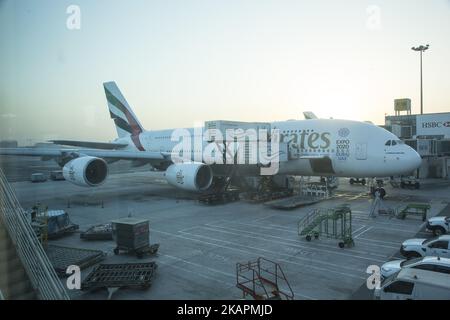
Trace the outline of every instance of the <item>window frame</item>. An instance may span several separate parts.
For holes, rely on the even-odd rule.
[[[399,294],[406,295],[412,295],[413,291],[414,291],[415,283],[401,280],[395,280],[383,289],[384,292],[389,293]],[[398,291],[400,290],[395,291],[391,291],[390,288],[396,285],[398,285],[409,286],[406,288],[402,288],[403,291]]]
[[[439,240],[435,241],[429,244],[428,247],[431,249],[435,249],[448,250],[449,246],[449,241],[445,240]],[[445,248],[439,247],[431,247],[436,244],[438,243],[446,243],[446,247]]]

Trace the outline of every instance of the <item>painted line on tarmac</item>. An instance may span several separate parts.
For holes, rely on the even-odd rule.
[[[205,268],[213,272],[219,273],[223,275],[228,276],[232,278],[235,278],[236,275],[218,270],[213,268],[202,265],[186,260],[185,259],[173,256],[172,255],[162,254],[161,256],[170,258],[177,261],[192,265],[199,267]]]
[[[231,287],[235,287],[235,284],[231,284],[220,279],[209,276],[208,276],[197,271],[187,270],[189,269],[184,268],[174,265],[169,262],[162,262],[158,261],[158,264],[161,264],[166,266],[169,267],[177,269],[194,274],[199,277],[206,278],[204,279],[212,280],[216,282],[222,283],[226,285]]]
[[[352,270],[354,272],[359,272],[360,270],[325,262],[311,259],[304,258],[300,258],[300,257],[278,252],[274,252],[269,250],[256,247],[244,246],[243,247],[261,251],[268,252],[273,255],[273,254],[277,255],[286,256],[290,259],[307,260],[308,262],[312,262],[322,264],[333,266],[339,269],[343,269],[344,268]],[[242,246],[242,245],[228,241],[214,238],[207,236],[195,234],[187,233],[183,233],[192,237],[196,237],[205,238],[209,240],[226,243],[233,245],[233,247],[230,247],[207,242],[203,240],[188,238],[191,240],[198,241],[204,243],[221,247],[231,250],[237,250],[245,252],[248,252],[248,254],[255,254],[254,252],[235,248],[238,246]],[[292,260],[283,260],[289,263],[308,268],[316,269],[321,271],[325,271],[347,276],[353,278],[366,279],[363,277],[348,273],[344,273],[323,267],[312,266],[306,263],[293,262]],[[276,259],[281,261],[280,257]]]
[[[236,228],[230,228],[210,225],[208,224],[200,227],[206,228],[210,227],[218,229],[225,229],[220,232],[227,233],[239,236],[244,236],[257,239],[259,240],[276,242],[280,244],[293,246],[307,249],[311,250],[311,246],[309,247],[304,246],[298,243],[298,240],[268,235],[260,235],[260,234]],[[333,254],[355,258],[368,260],[373,261],[373,259],[368,258],[365,256],[356,255],[352,254],[336,252],[336,250],[332,251],[327,249],[334,249],[335,247],[330,245],[320,244],[316,243],[313,249],[319,251],[321,251]],[[370,254],[384,259],[387,256],[375,253]],[[367,254],[367,252],[362,252],[358,250],[353,250],[353,252],[359,252],[357,253]],[[268,237],[276,239],[280,240],[271,240],[267,239]],[[325,249],[321,249],[320,247],[324,247]],[[211,229],[215,232],[217,230]]]
[[[352,232],[352,235],[356,234],[357,232],[366,227],[366,225],[364,225],[362,226],[356,230]]]
[[[362,231],[362,232],[355,236],[353,237],[356,239],[363,234],[373,229],[375,227],[367,227],[366,230]]]
[[[212,243],[205,242],[205,241],[180,235],[174,235],[170,233],[153,229],[151,231],[155,232],[164,234],[187,240],[194,241],[213,246],[220,247],[225,249],[243,252],[247,255],[255,253],[250,251],[249,251],[231,247],[224,246]],[[332,273],[338,273],[342,275],[356,278],[365,279],[364,277],[360,277],[352,275],[341,273],[323,268],[308,266],[308,268],[312,269],[316,269]],[[315,300],[319,299],[295,292],[294,293],[295,295],[300,296],[306,299]],[[193,272],[182,268],[177,267],[172,265],[167,265],[171,267],[177,268],[184,271]],[[296,265],[303,266],[297,263],[290,261],[285,262]],[[218,281],[217,279],[211,278],[212,279]],[[262,248],[257,250],[263,250]],[[267,250],[263,251],[271,252]],[[194,273],[197,274],[199,273]]]
[[[216,246],[232,250],[240,251],[249,254],[253,255],[256,253],[254,251],[244,250],[247,249],[251,249],[260,251],[267,252],[273,255],[280,255],[285,256],[291,259],[306,260],[307,263],[315,263],[332,266],[341,269],[347,269],[353,272],[359,272],[359,269],[352,268],[345,266],[338,265],[333,263],[322,261],[304,257],[295,256],[288,254],[279,252],[275,252],[262,248],[251,246],[246,246],[226,240],[218,239],[203,235],[188,233],[184,233],[190,236],[203,238],[214,241],[219,242],[226,243],[232,246],[225,246],[214,243],[207,242],[203,240],[189,238],[189,240],[197,241],[204,244]],[[346,274],[330,269],[323,268],[311,266],[305,263],[300,265],[302,266],[311,267],[316,269],[328,271],[355,278],[364,278],[351,274]],[[173,234],[167,232],[155,230],[157,232],[173,236]],[[179,235],[175,235],[177,237],[186,238],[186,236]],[[246,249],[240,249],[237,247],[243,247]]]

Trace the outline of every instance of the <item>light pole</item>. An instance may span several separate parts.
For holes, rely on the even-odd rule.
[[[427,46],[420,45],[419,47],[412,47],[411,49],[415,51],[420,51],[420,79],[421,97],[421,114],[423,114],[423,92],[422,67],[422,56],[423,52],[427,50],[429,48],[429,44],[425,45]]]

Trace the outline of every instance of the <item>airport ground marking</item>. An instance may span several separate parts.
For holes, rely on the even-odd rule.
[[[362,231],[362,232],[355,236],[353,237],[356,239],[361,235],[373,229],[374,227],[372,226],[370,226],[365,229],[367,230]]]
[[[245,236],[260,239],[259,237],[263,237],[258,233],[253,232],[236,228],[233,228],[220,226],[204,225],[203,228],[215,228],[227,230],[229,233],[241,236]],[[264,237],[268,237],[278,239],[277,243],[299,247],[307,248],[299,244],[299,239],[291,239],[270,235],[265,235]],[[323,250],[321,251],[329,252],[327,249],[335,249],[335,245],[320,243],[314,243],[314,245],[311,243],[309,248],[313,247],[316,250]],[[366,254],[366,251],[362,252],[358,250],[353,249],[352,252],[361,253]],[[385,256],[377,253],[373,253],[373,255],[377,255],[381,257]],[[241,232],[238,234],[231,231]],[[316,247],[324,247],[325,249],[318,248]],[[358,257],[357,255],[349,255],[351,256]],[[249,235],[245,235],[246,232]],[[225,233],[227,232],[220,230]],[[347,253],[343,255],[348,255]],[[199,228],[201,227],[203,226],[199,226]]]
[[[354,271],[359,271],[359,270],[352,268],[340,265],[335,264],[328,262],[320,260],[315,260],[311,258],[301,257],[290,254],[288,254],[280,252],[275,252],[278,254],[286,256],[290,258],[296,258],[302,260],[306,260],[309,262],[313,261],[314,262],[320,263],[331,266],[341,269],[343,268],[348,269]],[[242,245],[226,240],[219,239],[208,236],[198,234],[186,233],[192,236],[195,236],[205,238],[211,240],[225,243],[229,244],[243,246],[241,247],[272,252],[266,249],[263,249],[258,247],[250,246],[246,246]],[[286,244],[282,243],[287,247],[285,248],[291,248],[295,250],[299,249],[304,249],[304,247],[295,245],[290,243]],[[313,252],[312,248],[308,248],[309,252]],[[384,260],[385,259],[385,255],[383,255]],[[215,231],[217,230],[212,230]],[[269,242],[272,243],[274,242]],[[278,243],[280,242],[275,242]]]
[[[251,221],[256,222],[257,222],[268,219],[276,215],[271,214],[265,217],[262,217]],[[222,220],[223,222],[223,219]]]
[[[191,273],[196,275],[196,276],[224,284],[230,289],[235,287],[235,286],[234,282],[232,285],[229,283],[219,279],[209,276],[202,274],[197,271],[189,270],[185,268],[180,267],[170,263],[171,262],[157,262],[159,263],[168,267],[169,267],[181,270],[185,272]]]
[[[398,242],[389,241],[377,240],[366,238],[361,238],[359,235],[358,238],[358,242],[363,241],[367,242],[369,243],[364,243],[364,245],[369,245],[378,246],[391,249],[398,249]],[[378,243],[372,243],[374,242],[380,242]]]
[[[199,267],[208,269],[209,270],[213,272],[219,273],[226,276],[230,277],[234,279],[236,275],[222,271],[203,265],[192,262],[182,258],[177,257],[170,255],[164,254],[161,256],[166,257],[167,257],[175,260],[181,262]]]
[[[276,257],[277,255],[290,257],[288,259],[293,259],[306,260],[311,263],[312,262],[331,265],[339,269],[343,269],[344,268],[352,270],[352,272],[359,272],[359,269],[351,269],[351,268],[330,263],[320,262],[316,260],[309,259],[278,252],[275,252],[265,249],[254,247],[239,245],[239,244],[227,241],[213,238],[206,236],[199,235],[188,233],[184,233],[190,236],[196,237],[200,237],[208,239],[214,241],[223,242],[231,244],[235,246],[240,246],[262,251],[268,252]],[[365,278],[353,274],[340,272],[332,269],[328,269],[324,267],[311,266],[310,264],[295,262],[291,260],[287,260],[282,258],[276,259],[279,261],[284,261],[288,263],[303,267],[325,271],[330,273],[334,273],[352,278],[365,279]],[[254,254],[254,252],[246,251],[248,250],[237,249],[233,247],[229,247],[212,243],[206,242],[202,240],[186,238],[195,241],[199,241],[199,242],[226,248],[230,250],[237,250],[247,252],[250,254]]]
[[[399,232],[408,233],[412,233],[413,235],[418,231],[413,230],[409,230],[394,228],[385,227],[374,225],[371,227],[374,229],[380,229],[386,231],[395,231],[396,233]]]
[[[286,232],[298,234],[298,232],[291,229],[292,230],[283,229],[275,227],[269,227],[258,224],[250,224],[239,222],[234,221],[232,223],[246,226],[255,227],[271,230],[279,230],[283,232]],[[212,223],[209,223],[205,225],[210,225],[214,227],[216,226]],[[227,223],[229,223],[231,222],[227,221],[223,220]]]
[[[247,246],[225,240],[213,238],[208,236],[196,234],[188,233],[185,234],[195,237],[205,238],[209,240],[214,241],[225,243],[236,246],[240,246],[246,248],[269,252],[273,254],[275,253],[276,254],[288,257],[292,259],[304,260],[305,261],[309,263],[313,262],[316,263],[335,267],[339,269],[346,269],[350,270],[354,272],[359,272],[359,269],[351,268],[352,267],[343,266],[335,264],[325,261],[309,258],[299,256],[285,253],[278,251],[276,252],[261,248],[252,246]],[[310,266],[305,263],[304,265]],[[298,250],[294,248],[293,248],[291,249]]]
[[[245,248],[252,249],[259,251],[267,252],[276,258],[276,254],[286,256],[292,259],[306,260],[309,264],[295,262],[287,260],[285,262],[299,266],[317,270],[323,275],[322,271],[324,271],[341,275],[346,276],[351,278],[366,279],[365,277],[352,274],[348,273],[344,273],[330,269],[322,267],[315,266],[311,266],[311,263],[315,263],[329,265],[333,266],[339,269],[350,269],[345,266],[341,266],[327,262],[295,256],[290,255],[272,251],[265,249],[255,247],[251,246],[244,246],[240,244],[228,241],[222,240],[200,235],[185,233],[195,237],[200,237],[208,239],[214,241],[227,243],[233,246],[226,246],[214,243],[208,242],[204,240],[197,239],[185,236],[186,235],[176,235],[176,237],[187,240],[198,242],[202,244],[207,245],[218,247],[232,251],[237,251],[243,253],[247,256],[256,254],[254,253],[256,252],[237,248],[240,246]],[[152,231],[172,236],[172,234],[162,231],[156,230]],[[356,269],[351,269],[354,272],[360,272],[360,270]]]
[[[357,232],[366,227],[366,225],[362,225],[361,227],[357,229],[352,232],[352,235],[356,234]]]
[[[313,248],[312,246],[308,247],[299,244],[300,241],[296,239],[289,239],[276,236],[268,235],[261,236],[260,234],[245,230],[240,229],[205,225],[207,226],[198,226],[203,228],[213,227],[219,229],[224,229],[223,233],[228,233],[240,236],[244,236],[266,241],[277,241],[277,243],[285,245],[289,245],[298,247],[302,248],[306,248],[310,250],[312,248],[315,250],[321,251],[334,254],[352,257],[357,258],[361,258],[371,260],[365,257],[360,256],[347,253],[343,253],[334,251],[326,250],[329,249],[334,249],[335,247],[330,245],[315,243]],[[383,258],[386,256],[375,253],[372,254],[381,257],[379,258]],[[282,240],[280,241],[267,239],[267,237]],[[351,250],[354,252],[362,252],[358,250]],[[324,247],[328,249],[316,248],[318,247]],[[285,242],[281,242],[286,240],[292,243]],[[237,231],[241,233],[231,232],[233,231]],[[247,235],[243,233],[242,232],[248,233]],[[232,230],[230,231],[225,231],[227,230]]]

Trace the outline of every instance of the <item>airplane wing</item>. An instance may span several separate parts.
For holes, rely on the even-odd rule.
[[[116,160],[170,160],[170,153],[163,154],[159,152],[135,151],[110,150],[92,149],[74,149],[30,148],[0,148],[0,155],[32,156],[51,158],[61,157],[73,154],[83,155]]]
[[[88,148],[103,149],[108,150],[119,149],[123,148],[127,146],[127,144],[99,142],[79,141],[75,140],[49,140],[55,144],[70,146],[80,147],[84,148]]]

